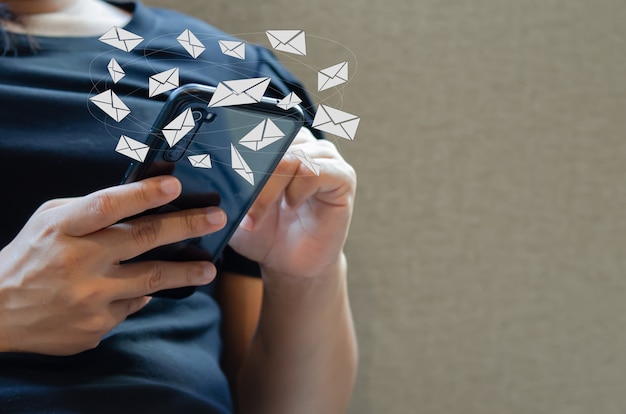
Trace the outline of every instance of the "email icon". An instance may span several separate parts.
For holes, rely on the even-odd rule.
[[[185,112],[182,113],[163,128],[162,132],[170,147],[172,147],[191,131],[195,128],[195,123],[193,114],[191,108],[187,108]]]
[[[293,154],[300,160],[301,164],[313,172],[317,176],[319,176],[321,168],[320,164],[314,162],[312,158],[307,155],[302,149],[289,152]]]
[[[235,41],[219,40],[218,42],[222,52],[225,55],[237,58],[243,60],[245,59],[245,43],[240,41]]]
[[[108,115],[112,117],[115,121],[119,122],[127,116],[131,111],[112,90],[107,90],[89,99],[93,103]]]
[[[325,105],[320,105],[313,121],[312,127],[325,132],[350,140],[354,139],[360,118],[356,116]]]
[[[348,81],[348,62],[343,62],[336,65],[329,67],[318,72],[318,91],[322,91],[344,83]]]
[[[114,83],[116,83],[120,80],[125,76],[125,72],[119,64],[114,58],[112,58],[109,63],[107,67],[107,68]]]
[[[302,30],[269,30],[265,32],[272,47],[276,50],[290,53],[304,56],[306,53],[306,45],[305,32]]]
[[[179,68],[174,68],[154,75],[149,78],[149,97],[153,97],[155,96],[174,89],[179,86]]]
[[[292,92],[278,102],[277,105],[280,108],[286,110],[290,109],[299,105],[303,101],[293,92]]]
[[[149,147],[147,145],[122,134],[115,149],[115,151],[130,158],[140,162],[144,161],[149,151]]]
[[[188,156],[188,159],[193,167],[199,168],[203,168],[208,169],[212,168],[212,163],[211,161],[210,154],[200,154],[196,155]]]
[[[224,81],[219,83],[207,107],[214,107],[240,105],[260,102],[271,80],[268,76],[263,78],[255,78]]]
[[[130,32],[118,27],[113,27],[98,39],[102,42],[127,52],[129,52],[132,50],[142,42],[144,38],[131,32]]]
[[[194,59],[198,58],[200,54],[204,52],[206,48],[202,42],[187,28],[177,39],[177,40],[183,47]]]
[[[268,146],[273,143],[278,141],[284,137],[285,135],[273,121],[268,118],[263,121],[255,127],[240,140],[239,144],[249,148],[255,151],[257,151]]]
[[[231,145],[231,162],[233,170],[236,172],[248,182],[252,185],[254,185],[254,175],[250,168],[241,155],[236,149],[232,143]]]

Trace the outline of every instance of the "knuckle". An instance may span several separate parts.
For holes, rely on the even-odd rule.
[[[154,264],[151,268],[149,273],[146,279],[146,288],[148,292],[154,292],[158,290],[163,286],[164,282],[164,270],[162,266],[158,264]]]
[[[57,274],[69,276],[81,270],[83,266],[83,257],[81,253],[75,249],[70,247],[66,247],[56,252],[55,253],[48,264],[49,270]]]
[[[90,334],[97,338],[99,342],[100,337],[107,333],[112,327],[109,322],[108,318],[105,316],[100,314],[96,314],[91,317],[88,321],[85,327],[86,331]]]
[[[85,343],[84,350],[92,350],[96,348],[100,345],[101,341],[101,337],[99,336],[95,338],[93,338]]]
[[[260,216],[266,211],[270,210],[270,202],[268,198],[264,197],[258,197],[254,202],[248,213],[253,219]]]
[[[181,218],[181,225],[185,233],[188,234],[194,233],[199,227],[205,227],[200,225],[200,223],[196,215],[195,215],[190,212],[185,212]]]
[[[91,289],[91,287],[84,287],[80,288],[71,286],[60,294],[61,298],[65,302],[69,308],[74,310],[77,314],[88,314],[98,307],[101,301],[102,294],[96,290]]]
[[[296,157],[291,154],[287,153],[286,154],[276,167],[273,173],[275,175],[285,175],[289,173],[293,168],[294,164],[298,161]]]
[[[316,141],[316,144],[323,148],[330,150],[334,152],[337,151],[337,146],[332,142],[328,140],[323,139],[321,140]]]
[[[114,215],[116,210],[114,201],[109,193],[105,192],[101,192],[92,195],[88,197],[87,202],[87,210],[88,214],[92,215],[109,217]]]
[[[60,204],[62,199],[52,199],[46,201],[40,205],[36,212],[37,213],[43,212],[53,208]]]
[[[140,205],[149,205],[152,199],[151,195],[150,188],[146,183],[141,183],[137,187],[136,191],[134,193],[136,202]]]
[[[353,191],[355,191],[357,187],[358,180],[356,171],[351,165],[347,164],[346,173],[350,187]]]
[[[52,210],[46,210],[38,215],[37,220],[36,227],[38,230],[38,234],[40,238],[45,239],[51,237],[55,237],[59,235],[60,231],[63,226],[63,220],[61,216],[57,213]]]
[[[147,218],[136,221],[131,227],[131,234],[133,239],[137,244],[142,245],[153,245],[157,242],[161,228],[161,225],[159,221],[152,218]]]
[[[297,174],[298,171],[302,164],[300,160],[295,154],[289,153],[288,157],[285,157],[282,161],[282,163],[277,166],[278,175],[286,176],[288,177],[292,177]]]

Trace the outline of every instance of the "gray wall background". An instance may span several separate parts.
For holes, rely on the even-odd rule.
[[[247,40],[268,44],[261,32],[267,29],[303,28],[312,36],[307,67],[288,58],[283,60],[316,92],[315,70],[349,59],[353,80],[337,95],[316,93],[316,97],[363,117],[355,142],[338,141],[343,155],[355,165],[360,177],[357,205],[347,251],[351,263],[350,288],[361,348],[361,367],[350,413],[464,413],[624,413],[626,405],[626,3],[619,0],[478,0],[474,1],[408,0],[373,1],[357,0],[268,0],[261,2],[238,0],[151,0],[146,3],[172,7],[191,13]],[[356,69],[350,50],[359,62]]]

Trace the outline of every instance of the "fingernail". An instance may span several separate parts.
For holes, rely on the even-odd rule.
[[[180,190],[181,186],[179,181],[173,177],[165,177],[161,182],[161,188],[164,193],[169,194],[176,194],[180,192]]]
[[[226,219],[226,216],[222,209],[216,208],[210,208],[207,212],[206,216],[210,224],[215,225],[222,225]]]
[[[215,276],[216,272],[214,266],[207,263],[202,265],[195,273],[194,275],[196,282],[201,283],[207,283],[213,280]]]
[[[252,231],[254,226],[254,222],[252,218],[247,214],[246,215],[240,223],[240,227],[245,230],[250,232],[251,231]]]

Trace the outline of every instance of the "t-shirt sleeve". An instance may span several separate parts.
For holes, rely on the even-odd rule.
[[[243,256],[234,251],[230,246],[227,246],[222,253],[220,260],[216,264],[216,266],[221,273],[225,272],[232,273],[253,277],[261,277],[261,272],[258,263]]]
[[[273,79],[266,93],[268,96],[279,99],[283,98],[291,92],[294,92],[303,101],[300,105],[304,112],[305,126],[310,129],[314,136],[318,139],[325,139],[324,134],[319,130],[312,128],[312,125],[315,113],[315,106],[310,96],[300,81],[280,63],[274,54],[269,49],[263,48],[259,48],[259,66],[258,71],[261,76],[268,76]]]

